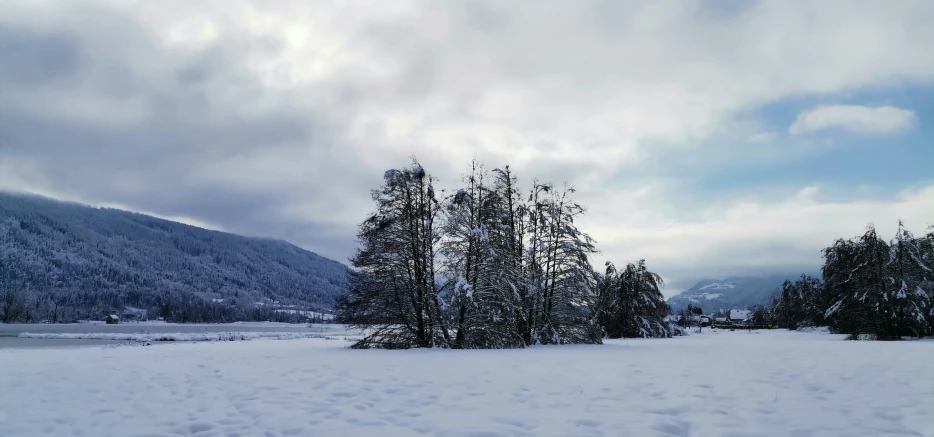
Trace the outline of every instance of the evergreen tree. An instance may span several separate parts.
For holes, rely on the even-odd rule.
[[[607,338],[658,337],[670,337],[671,331],[666,319],[671,310],[665,301],[660,289],[663,282],[660,276],[651,272],[646,268],[644,259],[635,264],[629,263],[620,273],[611,262],[607,262],[606,272],[600,279],[600,322]]]
[[[840,317],[840,325],[845,331],[871,333],[883,338],[894,337],[890,322],[894,314],[890,299],[893,295],[892,287],[886,279],[886,266],[889,260],[889,248],[887,243],[878,236],[874,227],[869,225],[866,232],[861,237],[845,246],[848,252],[843,257],[836,253],[837,262],[841,263],[844,276],[832,293],[839,298],[825,314],[829,317],[836,316]]]
[[[756,305],[751,308],[750,321],[755,325],[759,326],[763,326],[772,325],[774,321],[772,312],[769,309],[762,305]]]
[[[927,288],[932,277],[932,268],[924,259],[921,244],[904,226],[903,222],[899,221],[897,234],[890,245],[891,251],[888,271],[889,275],[888,284],[895,290],[893,302],[894,324],[891,329],[897,333],[921,336],[928,332],[931,301]]]
[[[773,309],[776,325],[792,330],[796,329],[800,326],[809,326],[822,325],[824,318],[822,302],[823,296],[823,285],[818,279],[802,274],[800,278],[794,282],[786,280],[783,284],[778,296],[773,303]]]
[[[929,332],[931,320],[931,268],[925,258],[925,241],[917,239],[899,222],[897,234],[890,244],[880,238],[871,224],[865,234],[854,240],[838,240],[832,247],[825,249],[825,263],[824,270],[826,295],[834,302],[825,313],[832,327],[840,332],[852,334],[872,334],[881,339],[895,339],[908,335],[919,336]]]

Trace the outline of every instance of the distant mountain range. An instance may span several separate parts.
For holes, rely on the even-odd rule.
[[[0,192],[0,267],[6,266],[6,274],[16,276],[15,283],[33,294],[45,296],[73,295],[72,301],[101,300],[104,307],[136,306],[152,308],[163,304],[169,299],[188,301],[193,300],[242,307],[278,307],[308,310],[328,310],[346,289],[350,269],[345,265],[282,241],[246,237],[200,228],[136,213],[113,209],[92,207],[35,196]]]
[[[786,279],[796,279],[800,274],[789,274],[787,275],[775,275],[764,277],[733,277],[717,280],[701,280],[689,289],[667,300],[673,311],[677,312],[691,304],[701,307],[705,313],[711,313],[723,309],[746,309],[755,305],[767,305]]]

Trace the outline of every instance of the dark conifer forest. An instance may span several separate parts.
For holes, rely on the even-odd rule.
[[[258,320],[299,321],[333,306],[335,298],[346,290],[349,270],[346,266],[282,241],[246,237],[203,229],[146,215],[105,208],[96,208],[34,196],[0,193],[0,322],[72,322],[78,320],[102,320],[104,316],[114,313],[179,322],[224,322]]]

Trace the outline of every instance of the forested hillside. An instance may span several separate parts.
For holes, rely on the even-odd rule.
[[[104,312],[129,308],[148,309],[150,314],[180,321],[222,321],[269,318],[273,315],[291,314],[276,308],[328,310],[345,290],[350,270],[344,265],[281,241],[245,237],[196,227],[131,212],[61,202],[37,196],[0,193],[0,317],[14,321],[46,319],[56,321],[98,317]]]

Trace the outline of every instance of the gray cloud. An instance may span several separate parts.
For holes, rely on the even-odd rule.
[[[855,214],[831,205],[815,211],[809,229],[766,238],[749,223],[722,216],[748,205],[726,202],[721,211],[699,211],[684,175],[701,165],[718,168],[801,158],[807,153],[777,144],[745,148],[760,127],[742,117],[752,107],[791,96],[847,91],[870,85],[924,82],[934,76],[934,61],[926,54],[931,9],[922,3],[864,4],[821,2],[809,20],[798,20],[793,2],[544,2],[539,6],[478,0],[408,5],[382,1],[361,8],[232,0],[223,2],[126,2],[91,0],[84,2],[10,1],[0,12],[0,175],[0,188],[21,189],[207,223],[235,233],[282,238],[342,261],[354,251],[354,225],[370,207],[368,195],[386,168],[404,165],[413,153],[449,186],[474,156],[492,168],[510,163],[526,183],[533,177],[576,185],[593,215],[587,219],[605,252],[596,258],[624,262],[642,257],[681,288],[699,277],[769,271],[769,266],[796,267],[813,253],[812,242],[838,236],[834,219]],[[930,192],[903,201],[915,211]],[[713,231],[723,228],[747,230],[733,235]],[[688,236],[694,247],[675,250]],[[793,36],[786,31],[789,21],[799,26]],[[871,202],[859,212],[880,209]]]
[[[14,168],[41,168],[42,174],[26,176],[51,192],[97,204],[113,204],[166,216],[193,218],[238,233],[286,238],[338,259],[345,259],[353,245],[353,226],[339,226],[311,217],[278,218],[278,211],[308,199],[327,198],[336,209],[347,203],[327,180],[340,180],[366,193],[365,183],[352,167],[333,165],[335,157],[342,157],[341,140],[327,120],[285,105],[249,115],[249,106],[265,99],[286,100],[264,89],[252,75],[246,73],[238,57],[251,50],[239,41],[220,41],[192,54],[159,47],[141,24],[126,16],[104,13],[95,20],[107,28],[124,30],[110,38],[98,39],[89,28],[18,27],[3,21],[0,35],[0,89],[18,91],[0,98],[0,159]],[[205,177],[206,170],[219,165],[233,179],[253,170],[247,165],[222,165],[232,159],[287,150],[319,151],[320,161],[301,162],[308,177],[282,189],[255,189]],[[28,99],[38,95],[53,96],[47,103],[89,111],[102,110],[96,114],[68,114],[60,109],[33,105]],[[217,95],[232,91],[257,100],[241,98],[231,108]],[[265,174],[250,175],[276,183],[279,175],[270,167]],[[78,7],[77,14],[85,16],[102,12]],[[120,122],[122,110],[139,113]],[[275,50],[274,44],[261,44],[260,50]]]

